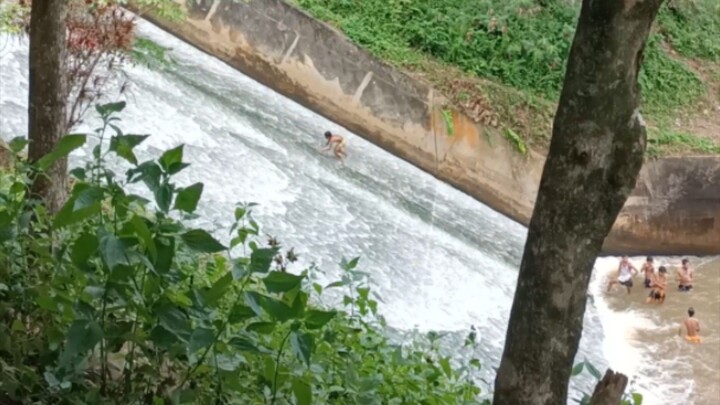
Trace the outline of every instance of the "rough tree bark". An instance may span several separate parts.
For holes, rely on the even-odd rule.
[[[632,189],[642,164],[646,141],[646,132],[639,108],[638,74],[646,41],[662,0],[583,0],[581,13],[569,57],[563,88],[554,122],[549,154],[545,164],[522,261],[501,363],[495,382],[494,405],[538,404],[556,405],[567,403],[568,382],[581,335],[587,290],[594,262],[609,231]]]
[[[67,93],[65,69],[66,53],[66,18],[69,0],[32,0],[31,10],[29,64],[29,87],[28,132],[29,146],[28,157],[31,162],[35,162],[52,150],[56,143],[66,132],[66,113]],[[61,207],[67,197],[67,159],[60,159],[48,170],[47,175],[37,176],[33,183],[32,193],[45,201],[47,209],[54,213]]]

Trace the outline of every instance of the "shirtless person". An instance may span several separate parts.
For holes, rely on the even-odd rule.
[[[652,256],[648,256],[645,263],[643,265],[642,270],[645,276],[644,284],[645,288],[651,288],[652,280],[654,276],[654,266],[653,264],[654,260]]]
[[[334,147],[334,154],[342,163],[343,157],[347,157],[346,150],[346,143],[345,139],[341,136],[332,134],[330,131],[326,131],[324,135],[327,141],[325,147],[321,149],[321,153],[327,151]]]
[[[688,310],[688,318],[682,323],[677,335],[682,336],[682,331],[684,327],[686,331],[685,339],[692,343],[701,343],[701,339],[699,335],[700,329],[700,323],[697,318],[693,318],[695,313],[694,308],[690,307]]]
[[[683,259],[681,268],[678,271],[677,275],[677,279],[679,283],[678,290],[684,292],[690,291],[693,287],[692,283],[693,277],[693,273],[689,266],[689,259]]]
[[[616,284],[620,284],[626,287],[629,295],[634,284],[632,279],[633,275],[638,273],[638,271],[632,263],[630,263],[627,256],[622,256],[621,260],[618,267],[618,275],[616,279],[611,280],[608,284],[607,288],[607,292],[610,292],[612,286]]]
[[[647,304],[653,301],[661,305],[664,301],[666,296],[665,290],[667,287],[667,271],[664,266],[660,266],[657,275],[653,275],[651,282],[651,291],[646,301]]]

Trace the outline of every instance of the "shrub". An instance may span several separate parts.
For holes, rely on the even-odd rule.
[[[118,125],[124,102],[96,107],[104,123],[94,135],[101,141],[93,148],[92,160],[70,172],[75,180],[69,200],[57,215],[48,217],[42,203],[28,198],[30,172],[45,170],[53,161],[84,145],[88,135],[68,135],[59,142],[53,152],[32,166],[18,156],[27,143],[22,137],[10,142],[15,164],[0,181],[0,317],[0,402],[63,404],[107,403],[292,404],[326,403],[351,404],[448,404],[477,403],[480,390],[472,381],[480,361],[458,366],[425,340],[402,344],[388,340],[384,319],[377,312],[377,299],[368,286],[367,275],[358,269],[358,259],[342,260],[342,280],[323,286],[314,281],[319,270],[311,267],[297,274],[289,271],[298,257],[292,249],[286,251],[274,237],[261,244],[259,225],[252,219],[253,204],[238,204],[226,246],[205,230],[190,227],[203,190],[202,182],[181,188],[172,177],[189,165],[183,161],[183,145],[165,152],[157,159],[139,163],[133,151],[148,135],[124,134]],[[318,297],[333,289],[343,292],[342,310],[320,307]],[[131,165],[123,177],[107,169],[107,160],[121,157]],[[130,184],[145,184],[153,201],[125,190]],[[474,347],[474,333],[465,344]]]

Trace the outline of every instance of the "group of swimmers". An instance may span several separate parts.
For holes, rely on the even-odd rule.
[[[647,257],[646,261],[643,265],[641,270],[644,274],[644,287],[651,290],[645,302],[661,304],[665,301],[668,282],[667,277],[667,270],[665,266],[660,266],[656,274],[655,269],[653,257]],[[608,292],[611,290],[612,286],[618,284],[626,287],[628,295],[630,294],[633,284],[633,276],[639,273],[637,269],[629,260],[627,256],[623,256],[619,264],[616,278],[610,280],[607,287]],[[692,307],[688,309],[688,318],[684,320],[678,333],[682,335],[683,328],[687,331],[685,337],[689,342],[696,343],[702,342],[699,335],[700,329],[700,325],[698,320],[694,317],[695,312]],[[693,288],[693,272],[689,266],[689,259],[682,259],[681,266],[677,271],[676,280],[678,283],[678,291],[683,292],[690,292]]]

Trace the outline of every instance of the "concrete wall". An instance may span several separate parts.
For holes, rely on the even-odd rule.
[[[390,152],[460,189],[514,220],[527,224],[531,215],[545,157],[532,151],[524,157],[493,131],[478,125],[462,114],[453,113],[454,132],[450,135],[442,113],[445,99],[425,83],[409,77],[378,60],[349,41],[343,34],[280,0],[177,0],[187,6],[188,20],[171,23],[148,15],[149,20],[200,49],[221,59],[256,80],[334,121]],[[613,231],[606,241],[606,252],[692,254],[720,253],[720,180],[717,175],[720,158],[703,158],[688,164],[671,159],[649,163],[643,171],[638,188],[619,218]],[[667,183],[670,178],[695,179],[698,171],[706,181],[700,191],[687,182]]]

